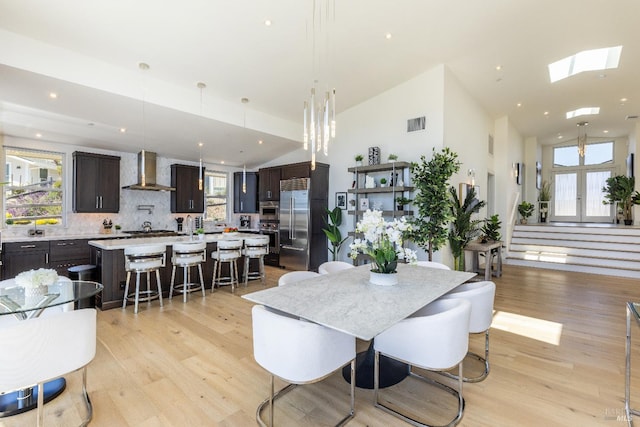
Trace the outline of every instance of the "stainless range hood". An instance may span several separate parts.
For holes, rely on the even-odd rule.
[[[143,150],[138,153],[138,183],[132,185],[121,187],[124,189],[135,190],[158,191],[175,191],[175,188],[162,185],[156,183],[156,163],[157,153]]]

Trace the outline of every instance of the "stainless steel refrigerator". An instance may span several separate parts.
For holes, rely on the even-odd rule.
[[[310,178],[297,178],[280,181],[280,265],[290,270],[309,270],[310,232],[310,182]]]

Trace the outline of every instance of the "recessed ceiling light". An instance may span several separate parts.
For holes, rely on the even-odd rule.
[[[543,114],[546,116],[550,115],[549,114],[548,110],[547,112],[546,110]]]
[[[42,136],[42,134],[41,133],[37,133],[34,135],[38,138],[41,138]]]
[[[392,34],[390,33],[386,33],[385,36],[386,39],[390,39],[392,38]]]
[[[225,164],[225,161],[223,160],[222,159],[221,164]]]
[[[268,27],[272,25],[272,21],[268,19],[264,21],[264,25]]]
[[[518,103],[515,105],[519,108],[522,107],[522,103]]]
[[[50,92],[49,95],[50,98],[53,99],[57,99],[58,96],[57,93],[53,92]]]
[[[569,119],[577,117],[584,115],[590,115],[599,114],[599,107],[583,107],[566,113],[566,119]]]
[[[623,97],[623,98],[620,99],[620,102],[627,102],[628,100],[628,99]]]
[[[263,140],[259,140],[258,143],[259,144],[263,144]]]
[[[120,132],[122,133],[126,133],[126,128],[122,127],[124,128],[120,128]]]
[[[559,134],[557,137],[559,139],[563,139],[563,136]]]
[[[580,52],[576,54],[562,59],[548,65],[549,76],[552,83],[583,72],[609,69],[618,67],[622,46],[613,46],[615,47],[588,50]],[[605,73],[599,76],[606,77]]]
[[[608,130],[604,130],[603,133],[607,134],[610,132]]]
[[[496,65],[495,69],[497,70],[495,71],[499,71],[503,68],[502,67],[501,65]]]

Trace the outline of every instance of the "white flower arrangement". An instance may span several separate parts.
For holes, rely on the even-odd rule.
[[[373,265],[372,271],[374,272],[387,274],[396,272],[397,263],[400,258],[410,263],[415,263],[417,259],[415,251],[407,248],[403,248],[403,233],[412,230],[411,225],[406,221],[405,217],[388,222],[385,221],[380,210],[366,210],[361,221],[359,221],[356,227],[356,232],[365,234],[363,239],[356,238],[350,246],[350,257],[354,259],[361,253],[368,254],[371,258]]]
[[[33,288],[32,287],[46,286],[54,284],[58,279],[58,275],[56,271],[52,269],[45,269],[41,268],[37,270],[32,270],[26,271],[21,273],[16,276],[15,281],[16,285]]]

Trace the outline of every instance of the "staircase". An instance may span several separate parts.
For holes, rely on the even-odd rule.
[[[505,264],[570,271],[635,278],[640,278],[640,227],[618,226],[607,224],[551,224],[516,225],[513,231],[511,243],[506,256]]]

